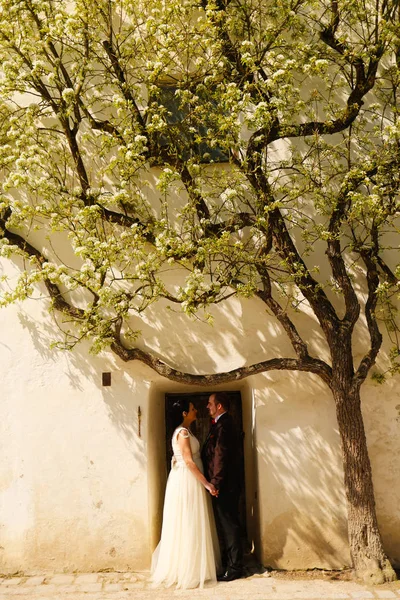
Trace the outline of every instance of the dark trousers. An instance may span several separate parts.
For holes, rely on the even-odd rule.
[[[238,517],[239,501],[239,492],[234,490],[224,492],[220,492],[220,496],[212,498],[215,517],[219,537],[222,537],[221,549],[222,561],[227,570],[242,570],[243,566],[243,555],[241,539],[241,529]]]

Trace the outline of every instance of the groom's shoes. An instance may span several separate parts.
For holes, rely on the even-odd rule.
[[[243,570],[238,570],[228,569],[224,574],[217,577],[217,581],[224,582],[229,582],[238,579],[242,578],[243,574]]]

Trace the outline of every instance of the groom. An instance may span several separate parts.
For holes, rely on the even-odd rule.
[[[243,557],[240,533],[240,526],[238,517],[240,488],[240,469],[238,449],[238,438],[231,415],[228,413],[230,401],[226,393],[218,392],[210,395],[207,407],[212,421],[211,428],[202,450],[202,457],[206,478],[217,488],[218,496],[212,498],[217,527],[220,531],[226,554],[226,571],[223,575],[218,577],[218,581],[232,581],[243,576]]]

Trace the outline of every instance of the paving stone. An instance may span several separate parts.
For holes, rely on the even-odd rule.
[[[78,591],[81,592],[87,593],[92,592],[99,592],[102,590],[103,584],[102,582],[95,582],[93,583],[87,583],[77,586]]]
[[[41,586],[40,588],[41,592],[46,593],[44,594],[54,593],[60,590],[61,586],[55,585],[51,583],[47,583],[46,579],[44,583],[43,582],[43,587]]]
[[[114,572],[108,573],[55,574],[39,576],[6,578],[0,584],[0,600],[209,600],[371,600],[400,599],[400,590],[393,586],[386,586],[391,589],[373,588],[353,582],[328,582],[323,580],[303,581],[286,581],[260,577],[250,577],[228,583],[219,583],[215,585],[205,585],[204,589],[178,590],[174,588],[152,588],[149,573]]]
[[[294,600],[322,600],[323,597],[321,593],[322,592],[309,590],[301,591],[296,590],[292,593],[291,598]],[[280,598],[280,595],[278,590],[277,597]]]
[[[36,586],[40,585],[44,582],[45,578],[44,576],[34,576],[30,577],[25,581],[23,585],[26,586]]]
[[[50,584],[59,585],[65,585],[72,584],[74,581],[76,576],[74,575],[69,575],[59,574],[61,575],[56,575],[49,578],[47,580]]]
[[[127,582],[122,584],[123,590],[140,590],[138,589],[144,590],[144,588],[143,583],[137,582]]]
[[[86,574],[81,574],[76,576],[75,582],[76,584],[87,583],[97,583],[99,580],[99,574],[97,573],[84,573]]]
[[[13,577],[15,578],[5,579],[4,578],[2,585],[9,586],[19,585],[21,583],[22,579],[21,577]]]
[[[100,574],[104,579],[111,580],[118,580],[123,578],[124,577],[124,573],[122,572],[108,572],[104,573],[100,573]]]
[[[102,597],[98,597],[98,600],[132,600],[132,599],[129,592],[114,592],[104,597],[103,592],[101,596]],[[86,597],[82,600],[88,600],[88,596],[84,596]],[[140,600],[142,600],[141,597]],[[138,600],[140,599],[135,599]]]
[[[123,589],[123,587],[121,583],[105,583],[104,587],[104,591],[106,592],[117,591],[122,591]]]

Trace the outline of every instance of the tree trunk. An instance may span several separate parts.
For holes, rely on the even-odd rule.
[[[377,584],[395,580],[396,575],[384,551],[377,521],[370,460],[369,458],[361,408],[360,393],[359,385],[355,385],[352,379],[348,385],[343,385],[343,379],[339,382],[334,376],[332,384],[332,391],[335,399],[337,419],[342,443],[344,474],[344,479],[348,511],[348,530],[350,550],[354,568],[357,576],[372,584]]]

